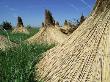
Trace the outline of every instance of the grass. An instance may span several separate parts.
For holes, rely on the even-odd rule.
[[[19,44],[20,45],[14,48],[11,48],[4,51],[0,51],[0,82],[34,82],[33,79],[33,74],[32,76],[34,65],[39,62],[39,57],[41,57],[43,52],[45,52],[51,48],[55,46],[53,45],[44,44],[40,44],[28,45],[21,42],[23,41],[37,33],[39,29],[35,29],[37,28],[33,29],[27,29],[30,31],[30,35],[22,34],[20,33],[12,34],[11,31],[6,31],[8,32],[1,30],[0,31],[0,35],[3,35],[9,38],[11,41]]]
[[[39,28],[31,28],[27,30],[31,33],[28,35],[29,34],[20,33],[12,34],[12,33],[9,29],[9,31],[0,30],[0,35],[3,35],[10,39],[10,41],[17,43],[21,43],[19,42],[23,41],[37,33],[39,30]]]
[[[39,57],[41,57],[41,53],[42,53],[53,47],[53,45],[41,44],[29,45],[25,44],[21,44],[19,47],[10,49],[6,51],[0,51],[0,76],[1,74],[0,79],[1,79],[0,82],[32,82],[32,77],[30,77],[30,75],[32,72],[33,66],[35,62],[36,64],[39,60]]]

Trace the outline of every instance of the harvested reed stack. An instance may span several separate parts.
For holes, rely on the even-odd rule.
[[[22,18],[18,16],[18,22],[16,28],[11,32],[14,33],[22,33],[29,34],[29,31],[24,27],[23,23]]]
[[[60,44],[64,42],[64,41],[67,37],[67,35],[62,33],[58,28],[60,28],[55,26],[55,21],[50,11],[49,10],[45,10],[45,21],[46,22],[42,23],[42,27],[41,27],[39,32],[27,40],[27,42],[32,43],[41,43],[56,44]]]
[[[71,82],[110,82],[110,0],[97,0],[94,8],[90,16],[77,28],[75,32],[73,32],[67,40],[62,44],[50,50],[43,54],[44,56],[39,63],[39,64],[36,65],[36,78],[39,73],[39,78],[45,82],[66,82],[64,81]]]

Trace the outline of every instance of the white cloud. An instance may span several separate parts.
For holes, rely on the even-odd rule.
[[[6,4],[4,2],[0,2],[0,5]]]
[[[13,13],[12,15],[15,19],[16,18],[19,16],[17,13]]]
[[[16,11],[16,9],[14,8],[9,8],[10,11]]]
[[[17,9],[13,8],[8,5],[4,5],[4,7],[10,11],[17,11]]]
[[[9,6],[8,5],[4,5],[5,8],[9,8]]]
[[[71,4],[69,5],[77,11],[80,10],[73,4]]]
[[[91,8],[91,6],[84,0],[79,0],[89,8]]]

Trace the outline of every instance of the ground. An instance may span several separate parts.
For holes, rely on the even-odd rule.
[[[41,53],[42,53],[48,50],[54,46],[55,45],[41,44],[28,45],[21,42],[32,36],[36,33],[37,33],[39,29],[34,28],[32,29],[27,29],[30,31],[30,35],[22,34],[18,33],[16,34],[12,34],[11,31],[7,31],[7,32],[2,30],[0,31],[0,35],[2,35],[6,37],[9,37],[10,40],[15,43],[19,45],[19,46],[5,50],[6,51],[0,51],[0,82],[33,82],[33,74],[34,64],[38,62],[39,61],[39,57],[41,57]]]

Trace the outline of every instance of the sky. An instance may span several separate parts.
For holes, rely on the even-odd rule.
[[[20,16],[22,17],[25,27],[26,25],[37,26],[41,26],[41,24],[44,20],[44,13],[45,9],[47,9],[51,11],[55,20],[60,22],[62,25],[65,19],[69,20],[73,20],[72,21],[79,18],[82,14],[82,13],[86,16],[88,16],[92,9],[95,3],[95,0],[0,0],[0,23],[1,23],[6,20],[12,23],[12,25],[16,26],[17,21],[17,17]]]

